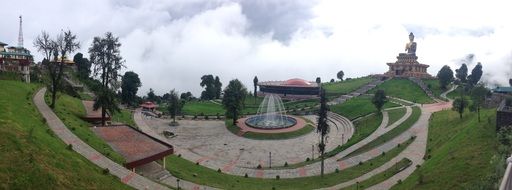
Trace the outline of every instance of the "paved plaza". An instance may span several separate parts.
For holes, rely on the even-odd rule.
[[[276,166],[283,166],[286,161],[290,164],[306,161],[306,159],[318,156],[317,144],[318,138],[318,134],[314,131],[302,136],[296,138],[283,140],[253,140],[238,136],[227,130],[224,121],[210,120],[179,120],[180,126],[174,127],[169,126],[170,120],[146,117],[143,116],[143,121],[160,135],[165,130],[173,132],[176,136],[166,140],[171,144],[176,147],[176,154],[180,154],[185,158],[194,162],[198,162],[203,165],[211,166],[211,168],[224,168],[228,164],[243,168],[256,168],[259,164],[263,167]],[[350,137],[347,132],[350,130],[340,124],[336,124],[339,128],[333,127],[329,139],[327,146],[327,150],[331,150],[343,144],[342,140],[346,142],[346,137]],[[304,117],[312,121],[316,121],[316,116],[309,115]]]

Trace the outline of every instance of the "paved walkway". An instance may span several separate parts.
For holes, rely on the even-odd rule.
[[[177,147],[170,143],[169,143],[168,139],[160,135],[159,135],[153,130],[144,122],[139,122],[144,120],[143,119],[143,114],[142,114],[140,109],[138,109],[134,115],[134,120],[138,128],[145,133],[151,136],[168,143],[174,146],[175,152],[176,155]],[[180,188],[184,189],[203,190],[208,190],[217,189],[212,187],[199,185],[191,182],[180,179]],[[170,176],[159,182],[169,185],[173,187],[177,187],[177,178],[174,176]]]
[[[240,160],[240,150],[238,150],[246,139],[232,135],[237,138],[228,141],[237,141],[237,147],[225,149],[221,149],[227,145],[231,145],[231,143],[220,147],[214,146],[215,142],[209,140],[209,145],[200,150],[207,151],[212,151],[217,150],[215,154],[211,154],[211,156],[196,156],[201,154],[196,149],[195,154],[190,155],[191,149],[189,148],[177,150],[183,157],[190,160],[198,162],[202,165],[214,169],[220,168],[224,171],[229,174],[242,176],[246,174],[262,178],[275,178],[276,174],[283,178],[293,178],[309,176],[315,176],[320,174],[320,162],[316,162],[299,168],[285,169],[267,169],[263,170],[254,168],[256,164],[245,166]],[[403,123],[412,113],[411,107],[407,105],[405,114],[400,119],[389,125],[389,118],[387,112],[383,112],[383,119],[381,124],[376,131],[366,138],[336,155],[325,160],[325,169],[326,173],[334,173],[336,169],[343,170],[356,165],[361,161],[366,161],[380,155],[384,151],[386,152],[395,147],[397,143],[402,143],[409,139],[413,134],[410,132],[404,133],[390,141],[361,154],[348,158],[344,158],[349,154],[372,141]],[[188,139],[166,139],[159,135],[161,139],[175,145],[184,143],[189,147],[191,141],[197,142],[203,139],[211,139],[211,137],[202,137],[200,129],[193,126],[190,130],[194,131],[194,135]],[[278,144],[274,144],[275,141],[255,141],[266,149],[278,147],[283,144],[281,140]],[[136,123],[140,126],[148,126],[147,122],[152,120],[144,120],[140,112],[136,112],[134,117]],[[213,128],[211,123],[207,128],[222,134],[231,134],[227,131],[221,131],[225,128],[222,124],[221,128]],[[184,124],[183,128],[190,128],[188,121],[182,121]],[[260,161],[263,167],[268,163]],[[282,166],[282,162],[275,165]],[[154,128],[155,123],[151,123],[152,127]],[[195,149],[197,145],[190,147]],[[287,149],[286,146],[279,149]],[[274,151],[272,155],[274,160]],[[267,145],[264,143],[272,143]],[[187,134],[180,134],[182,136]],[[181,148],[183,146],[176,146]]]
[[[416,138],[411,145],[398,156],[389,162],[378,168],[383,170],[379,171],[381,172],[391,167],[395,163],[399,161],[403,158],[407,158],[412,161],[412,165],[408,167],[404,170],[396,174],[392,177],[384,181],[369,188],[368,189],[376,190],[389,189],[393,186],[400,180],[404,180],[413,173],[416,168],[416,165],[420,165],[424,162],[423,158],[425,155],[427,145],[428,133],[428,122],[432,113],[443,110],[452,108],[452,100],[446,97],[446,95],[457,88],[457,86],[453,84],[452,88],[445,92],[440,95],[443,98],[450,100],[449,102],[443,102],[432,104],[422,106],[422,114],[419,120],[413,127],[419,126],[416,130]]]
[[[253,140],[237,136],[228,131],[222,121],[203,121],[181,120],[179,127],[169,127],[169,121],[155,118],[147,118],[137,111],[134,114],[135,121],[140,128],[149,128],[155,132],[149,133],[148,134],[158,135],[156,137],[173,145],[176,149],[176,154],[181,154],[183,158],[199,163],[203,166],[208,167],[215,170],[220,169],[229,174],[242,176],[247,173],[250,177],[273,178],[278,174],[282,178],[293,178],[307,176],[313,176],[319,174],[319,163],[313,167],[307,167],[292,169],[267,169],[261,170],[255,168],[258,164],[264,167],[268,167],[269,152],[272,152],[272,166],[282,166],[286,162],[291,164],[305,161],[307,157],[311,157],[313,153],[316,158],[318,155],[315,145],[319,135],[313,132],[296,138],[283,140]],[[344,143],[351,137],[354,132],[352,123],[336,114],[330,113],[332,128],[330,141],[327,148],[331,150]],[[160,135],[164,130],[171,131],[178,136],[168,139]],[[315,121],[315,116],[307,116],[310,120]],[[332,167],[332,173],[337,168]],[[316,149],[312,152],[312,148]]]
[[[44,95],[47,88],[43,88],[38,91],[34,97],[34,103],[42,115],[46,120],[49,127],[57,136],[67,144],[71,144],[73,146],[73,150],[80,154],[101,168],[108,168],[111,174],[119,178],[124,183],[136,189],[168,189],[168,188],[141,176],[133,172],[114,162],[101,154],[80,139],[71,132],[47,105],[44,100]]]

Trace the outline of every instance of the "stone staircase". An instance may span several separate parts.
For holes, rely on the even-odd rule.
[[[413,82],[419,86],[429,97],[437,102],[441,102],[442,101],[438,99],[438,98],[434,96],[432,92],[428,87],[421,79],[413,77],[409,77],[409,80]]]
[[[334,123],[338,123],[342,126],[337,126],[342,128],[340,129],[339,127],[338,130],[341,130],[344,135],[343,138],[343,143],[346,143],[353,135],[355,131],[353,123],[347,118],[333,112],[328,112],[328,118]]]
[[[327,103],[329,105],[334,105],[343,103],[348,100],[354,97],[360,96],[360,95],[364,94],[370,90],[383,83],[386,80],[381,80],[377,79],[373,81],[348,94],[344,95],[341,96]]]

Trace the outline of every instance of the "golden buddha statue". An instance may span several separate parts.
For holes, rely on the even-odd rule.
[[[414,34],[412,32],[409,34],[409,38],[410,42],[406,44],[405,51],[409,54],[415,54],[416,50],[416,46],[417,46],[416,42],[414,42]]]

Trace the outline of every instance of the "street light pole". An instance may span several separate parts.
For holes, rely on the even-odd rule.
[[[269,168],[271,168],[271,152],[269,152]]]
[[[180,186],[179,185],[180,179],[177,178],[177,189],[180,190]]]
[[[312,145],[312,155],[311,160],[315,159],[314,158],[314,145]]]

